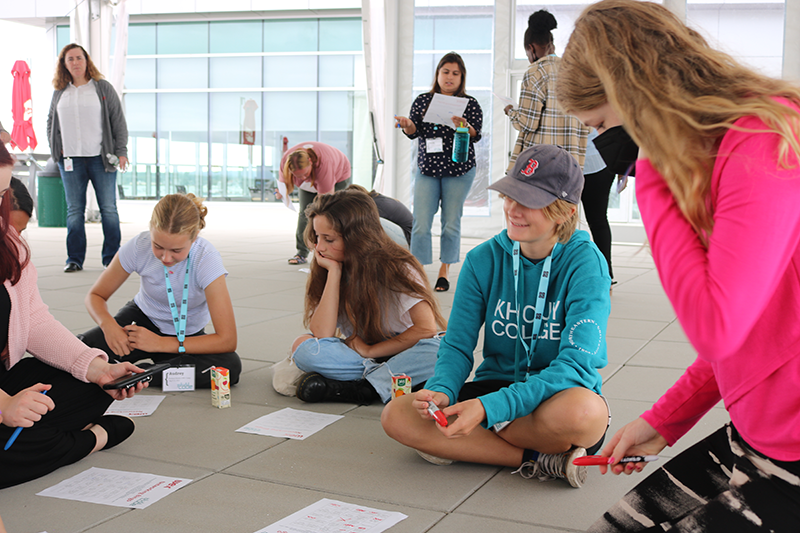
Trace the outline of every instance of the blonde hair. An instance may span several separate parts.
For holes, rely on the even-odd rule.
[[[283,176],[287,191],[287,194],[291,194],[294,189],[294,180],[293,171],[300,170],[306,168],[311,165],[310,179],[312,186],[316,187],[316,169],[319,159],[313,148],[308,148],[298,149],[289,154],[285,161],[283,169]]]
[[[547,219],[556,223],[556,234],[559,243],[564,244],[568,242],[576,230],[579,218],[578,211],[576,205],[561,199],[556,199],[555,201],[542,209],[543,214]]]
[[[171,235],[186,235],[193,241],[205,226],[205,217],[208,209],[203,205],[203,199],[197,197],[191,193],[186,194],[171,194],[163,197],[154,208],[150,223],[150,230],[155,229]]]
[[[603,0],[586,8],[577,21],[561,61],[557,83],[557,100],[567,113],[590,110],[608,102],[619,115],[628,133],[647,153],[653,165],[663,176],[682,212],[705,245],[713,228],[713,213],[707,201],[716,154],[721,139],[729,130],[752,131],[734,125],[735,121],[746,116],[756,116],[768,126],[762,133],[775,133],[781,137],[778,160],[782,168],[789,168],[792,154],[800,154],[800,113],[775,100],[780,96],[800,106],[800,87],[756,73],[736,62],[731,56],[711,48],[699,33],[689,28],[667,9],[658,4],[633,0]]]
[[[103,76],[93,63],[89,55],[83,47],[77,44],[73,43],[65,46],[61,51],[59,55],[54,76],[52,83],[56,90],[62,90],[68,86],[70,82],[74,82],[73,78],[66,67],[65,60],[65,56],[70,50],[78,48],[83,52],[87,65],[86,73],[87,79],[91,79],[98,81],[104,78]]]

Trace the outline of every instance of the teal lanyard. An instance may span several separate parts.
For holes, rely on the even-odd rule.
[[[188,289],[189,285],[190,258],[187,254],[183,291],[179,315],[175,301],[172,288],[169,277],[169,269],[164,265],[165,280],[167,295],[179,344],[179,353],[186,353],[184,343],[187,318]]]
[[[519,281],[520,261],[520,243],[515,241],[513,245],[512,255],[514,278],[515,299],[517,330],[517,336],[525,349],[527,361],[527,367],[525,379],[527,380],[533,360],[535,347],[539,336],[549,282],[551,267],[552,257],[555,253],[558,243],[555,244],[553,249],[546,259],[545,259],[537,293],[534,318],[532,326],[531,341],[530,347],[523,338],[523,331],[521,323],[521,316],[524,311],[519,304],[518,285]]]

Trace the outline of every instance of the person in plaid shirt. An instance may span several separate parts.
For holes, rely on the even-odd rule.
[[[523,150],[535,144],[548,144],[560,146],[572,155],[582,167],[584,161],[587,138],[589,131],[577,118],[564,114],[557,105],[555,86],[560,59],[555,54],[552,32],[557,26],[556,18],[546,10],[539,10],[530,16],[524,38],[526,54],[531,64],[524,76],[521,89],[519,106],[515,109],[510,105],[506,106],[505,111],[515,129],[519,132],[511,157],[508,169],[512,169],[519,153]]]

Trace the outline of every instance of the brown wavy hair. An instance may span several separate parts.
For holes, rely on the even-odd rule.
[[[289,154],[284,164],[283,171],[284,182],[287,190],[287,194],[291,194],[294,189],[294,180],[293,171],[303,169],[311,165],[311,170],[309,176],[312,186],[316,187],[316,180],[317,178],[316,169],[319,163],[319,157],[313,149],[309,147],[296,150]]]
[[[713,214],[708,199],[714,162],[721,139],[728,130],[751,131],[734,125],[735,121],[746,116],[756,116],[768,126],[762,133],[775,133],[781,137],[778,161],[783,168],[790,168],[792,154],[800,155],[800,113],[775,100],[779,96],[800,106],[800,87],[756,73],[724,53],[713,49],[699,33],[689,28],[667,9],[657,4],[632,0],[603,0],[586,8],[577,21],[561,61],[557,83],[558,102],[567,113],[590,110],[607,102],[616,110],[629,134],[647,153],[653,165],[663,176],[684,215],[705,245],[713,228]]]
[[[2,203],[0,203],[0,284],[10,280],[12,286],[19,282],[23,270],[31,257],[26,244],[15,230],[11,229],[10,215],[12,200],[12,194],[10,186],[2,196]],[[15,159],[8,151],[4,143],[0,142],[0,167],[13,167]]]
[[[193,242],[200,230],[205,227],[205,218],[208,209],[203,205],[203,199],[195,196],[192,192],[187,194],[170,194],[163,197],[156,205],[151,216],[150,229],[156,229],[171,235],[187,235]]]
[[[77,44],[73,43],[65,46],[61,51],[59,55],[54,76],[52,83],[56,90],[62,90],[68,86],[70,82],[74,81],[65,64],[65,59],[66,53],[75,48],[79,48],[83,53],[87,63],[87,71],[86,69],[87,80],[92,79],[98,81],[104,78],[103,76],[93,63],[89,55],[83,47]]]
[[[427,278],[421,264],[412,254],[391,240],[382,228],[376,205],[369,195],[357,190],[342,190],[330,194],[318,195],[305,211],[309,222],[305,232],[305,238],[307,242],[316,244],[317,237],[313,227],[314,217],[325,216],[344,242],[344,254],[339,299],[339,316],[346,316],[353,328],[353,334],[359,336],[368,344],[375,344],[391,337],[397,332],[383,331],[383,320],[386,305],[394,301],[398,293],[422,299],[431,306],[438,326],[442,329],[446,329],[446,322],[440,312],[438,302],[426,282]],[[328,271],[312,260],[311,270],[306,289],[304,324],[307,328],[321,298],[326,284]]]

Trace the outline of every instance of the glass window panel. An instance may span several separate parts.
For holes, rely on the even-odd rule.
[[[319,92],[319,127],[320,131],[352,131],[353,127],[353,96],[352,92]]]
[[[360,18],[353,18],[351,19],[323,19],[319,21],[319,51],[358,51],[362,50],[362,26]]]
[[[159,54],[179,54],[208,53],[208,43],[209,25],[207,22],[193,23],[159,23],[157,26],[157,50]]]
[[[264,52],[311,51],[317,51],[318,35],[318,20],[270,20],[264,22]]]
[[[265,98],[264,115],[264,129],[283,133],[292,132],[316,132],[317,126],[317,92],[269,92],[264,94]],[[297,138],[297,136],[289,136],[289,146],[304,141],[316,139],[316,133],[310,138]]]
[[[128,89],[156,89],[156,59],[142,59],[128,58],[126,63],[125,80],[125,87]]]
[[[124,97],[126,121],[130,137],[134,134],[151,137],[155,131],[155,94],[135,94],[125,94]]]
[[[319,56],[319,87],[352,87],[354,84],[354,56]]]
[[[261,68],[262,62],[260,57],[232,57],[218,58],[210,58],[210,86],[213,88],[258,88],[262,87],[262,75]]]
[[[210,126],[212,134],[212,142],[219,142],[240,144],[241,140],[241,131],[246,124],[249,129],[258,133],[261,128],[261,94],[256,92],[244,92],[240,93],[211,93]]]
[[[467,92],[471,94],[470,89],[475,87],[492,88],[492,55],[488,53],[484,54],[462,54],[467,72],[466,84]]]
[[[57,26],[56,33],[57,48],[59,53],[66,45],[70,44],[70,29],[69,25],[61,25]]]
[[[270,88],[291,87],[317,87],[317,56],[266,56],[264,59],[264,87]]]
[[[207,142],[208,130],[208,93],[163,93],[158,95],[158,121],[160,137],[181,140],[200,141]]]
[[[128,55],[148,55],[156,53],[156,28],[155,24],[130,24],[128,31]]]
[[[440,58],[436,55],[432,54],[421,54],[415,53],[413,63],[413,86],[415,91],[426,91],[433,86],[433,80],[436,66]]]
[[[433,50],[433,28],[434,26],[432,18],[417,17],[415,21],[414,32],[414,50]]]
[[[574,28],[574,23],[587,4],[591,3],[596,0],[574,0],[574,4],[566,5],[547,5],[546,9],[556,17],[558,27],[552,31],[555,47],[555,54],[561,56]],[[515,25],[514,46],[514,58],[528,61],[524,49],[524,34],[527,28],[529,16],[534,12],[545,7],[541,4],[523,5],[518,1]]]
[[[493,37],[492,17],[468,17],[436,17],[434,23],[434,44],[433,49],[440,50],[491,50]]]
[[[201,88],[208,88],[208,58],[182,58],[178,59],[157,59],[158,84],[158,88],[174,89]]]
[[[259,21],[243,21],[241,22],[211,22],[209,30],[210,48],[210,53],[227,53],[258,52],[262,52],[262,30],[263,24]]]

